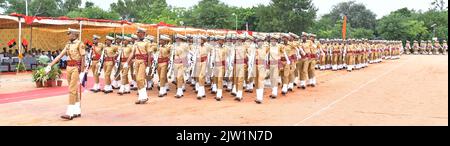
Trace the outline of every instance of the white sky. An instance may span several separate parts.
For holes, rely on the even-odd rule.
[[[382,16],[387,15],[392,11],[402,8],[406,7],[410,9],[420,10],[425,11],[429,9],[433,0],[354,0],[358,3],[362,3],[365,4],[367,8],[374,12],[377,16],[377,18],[381,18]],[[319,8],[318,15],[319,16],[323,15],[327,13],[331,10],[332,6],[336,4],[342,2],[349,1],[351,0],[313,0],[314,5]],[[270,3],[271,0],[220,0],[229,5],[233,6],[248,7],[257,6],[258,4],[262,4],[266,5]],[[197,4],[201,0],[166,0],[168,4],[177,7],[191,7]],[[106,10],[109,9],[109,5],[113,2],[115,2],[118,0],[89,0],[94,2],[97,5]],[[448,1],[446,1],[446,5],[448,6]]]

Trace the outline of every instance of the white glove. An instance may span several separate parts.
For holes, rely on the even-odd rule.
[[[150,70],[150,67],[146,67],[146,74],[148,74]]]
[[[125,63],[123,67],[124,68],[128,68],[129,67],[128,64],[129,63]]]
[[[47,66],[45,69],[45,73],[48,74],[51,70],[51,66]]]

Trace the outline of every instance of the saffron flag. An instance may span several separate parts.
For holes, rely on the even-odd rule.
[[[347,16],[344,16],[343,24],[342,27],[343,27],[342,30],[342,36],[343,40],[346,40],[346,34],[347,28],[346,30],[347,26]]]

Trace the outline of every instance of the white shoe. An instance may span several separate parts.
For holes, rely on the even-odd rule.
[[[119,83],[115,80],[112,80],[112,84],[111,85],[115,88],[119,87],[118,84]]]
[[[217,84],[212,84],[212,90],[213,92],[217,92]]]
[[[348,71],[352,71],[353,69],[353,65],[348,65],[347,69]]]
[[[263,97],[264,89],[256,89],[256,100],[259,101],[263,101]]]
[[[140,101],[144,100],[147,100],[148,98],[148,96],[145,88],[143,88],[139,90],[138,91],[139,96],[138,94],[138,100],[142,100]]]
[[[67,108],[65,115],[70,116],[72,117],[74,114],[74,109],[75,105],[68,105]]]
[[[227,84],[227,88],[228,90],[232,90],[232,85],[233,87],[232,82],[228,82]]]
[[[237,90],[236,92],[237,88],[236,90],[236,85],[233,85],[232,93],[236,94]]]
[[[288,89],[292,90],[294,86],[293,87],[293,83],[289,83],[288,85]]]
[[[236,95],[236,98],[241,99],[243,98],[243,91],[238,91]]]
[[[222,97],[222,89],[218,89],[217,92],[216,97],[217,99],[221,99]]]
[[[253,90],[254,86],[253,88],[254,84],[253,82],[249,84],[249,89],[252,90]]]
[[[302,81],[304,80],[300,81],[300,87],[306,87],[306,81]]]
[[[288,87],[287,89],[287,84],[283,84],[282,87],[282,91],[283,93],[287,93]]]
[[[131,91],[130,86],[130,84],[126,84],[125,86],[124,84],[124,89],[125,87],[124,91],[128,93]]]
[[[166,91],[165,87],[160,87],[159,94],[160,95],[161,95],[165,94],[167,90]]]
[[[338,70],[338,66],[337,65],[333,65],[332,68],[332,70]]]
[[[273,87],[272,90],[272,95],[276,97],[278,96],[278,87]]]
[[[81,107],[80,102],[77,102],[77,104],[76,102],[74,106],[73,104],[74,109],[73,114],[76,115],[80,115],[81,113]]]
[[[176,95],[181,97],[182,95],[183,97],[183,92],[182,88],[178,88],[177,91]],[[199,91],[198,93],[200,93]]]
[[[124,93],[125,89],[126,88],[122,85],[121,84],[119,91],[119,93]]]

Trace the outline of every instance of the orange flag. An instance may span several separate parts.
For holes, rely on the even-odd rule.
[[[346,32],[347,28],[346,30],[347,24],[347,16],[344,16],[343,20],[344,18],[343,22],[342,35],[344,41],[346,38]]]

